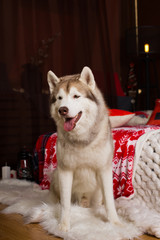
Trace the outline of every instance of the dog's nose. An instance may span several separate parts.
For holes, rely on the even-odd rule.
[[[59,111],[60,115],[64,116],[68,114],[68,108],[66,107],[60,107]]]

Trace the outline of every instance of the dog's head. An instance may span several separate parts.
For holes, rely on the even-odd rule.
[[[88,125],[92,125],[95,121],[98,113],[99,101],[96,84],[94,78],[92,71],[88,67],[84,67],[81,74],[76,75],[72,75],[59,78],[51,71],[48,72],[48,82],[50,91],[51,101],[51,115],[54,119],[58,127],[63,127],[64,130],[68,132],[77,130],[81,128],[87,129]]]

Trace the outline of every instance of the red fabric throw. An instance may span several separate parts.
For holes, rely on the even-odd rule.
[[[48,140],[45,147],[45,157],[44,162],[43,175],[43,179],[41,183],[40,184],[42,189],[49,189],[50,183],[50,175],[55,168],[56,170],[57,165],[56,150],[56,146],[57,134],[55,133],[51,135]]]
[[[134,161],[135,148],[138,138],[145,133],[149,131],[159,128],[155,126],[140,126],[138,127],[123,127],[112,129],[114,144],[115,148],[113,162],[113,183],[114,195],[115,199],[121,196],[127,197],[131,196],[134,192],[132,181]],[[57,134],[55,133],[48,138],[45,149],[45,155],[43,173],[43,179],[40,184],[43,189],[48,189],[50,185],[50,173],[57,167],[56,150],[56,146]]]
[[[127,197],[131,196],[134,192],[133,186],[132,183],[133,172],[134,162],[135,148],[138,138],[147,132],[153,130],[157,129],[157,128],[153,126],[149,126],[145,125],[147,126],[128,127],[124,127],[118,128],[113,129],[112,132],[114,143],[115,149],[113,161],[113,183],[114,195],[115,199],[122,196]]]

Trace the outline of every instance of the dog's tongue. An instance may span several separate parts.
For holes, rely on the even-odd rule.
[[[74,129],[76,125],[76,124],[79,120],[81,118],[82,112],[79,112],[75,117],[71,118],[66,118],[64,124],[64,130],[66,131],[70,131]]]
[[[70,131],[74,128],[76,124],[75,125],[76,116],[75,118],[71,118],[66,120],[64,124],[64,130],[66,131]]]

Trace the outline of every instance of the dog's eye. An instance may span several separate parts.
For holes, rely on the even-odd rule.
[[[78,95],[74,95],[73,98],[77,99],[81,96]]]
[[[60,96],[59,95],[58,100],[62,100],[62,97]]]

